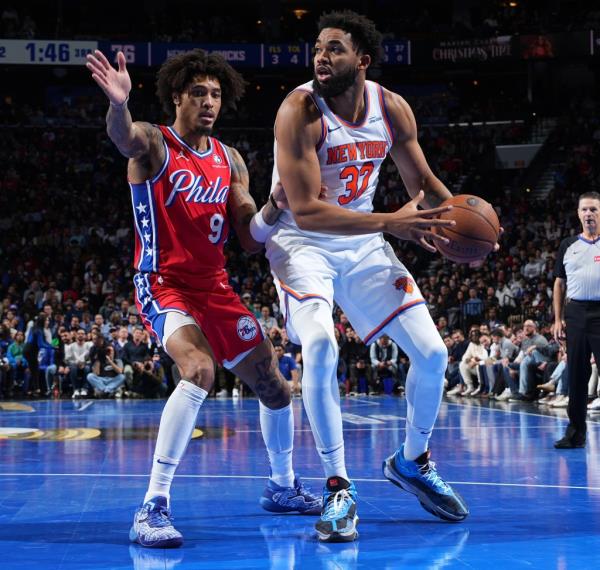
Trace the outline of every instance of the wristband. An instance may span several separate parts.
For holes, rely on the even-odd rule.
[[[264,243],[274,228],[274,225],[267,224],[262,215],[262,210],[254,215],[250,222],[249,226],[249,230],[251,235],[254,240],[260,243]]]
[[[273,194],[270,194],[269,199],[273,207],[277,210],[279,209],[273,196]]]
[[[129,97],[128,95],[125,100],[120,104],[114,104],[111,100],[110,102],[110,106],[117,109],[124,109],[128,103]]]

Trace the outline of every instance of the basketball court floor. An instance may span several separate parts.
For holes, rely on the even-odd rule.
[[[343,400],[347,462],[359,492],[360,539],[350,544],[318,544],[312,533],[314,517],[268,514],[257,505],[269,468],[259,428],[257,400],[208,400],[200,412],[194,437],[175,479],[171,497],[175,523],[184,536],[186,544],[179,550],[147,550],[127,542],[132,513],[144,494],[163,401],[132,400],[0,402],[0,566],[3,570],[58,569],[88,570],[129,569],[329,569],[380,568],[440,569],[445,568],[600,569],[600,422],[590,421],[587,449],[556,451],[551,446],[567,425],[565,412],[545,416],[541,410],[514,404],[468,400],[444,401],[432,442],[433,457],[443,475],[465,498],[473,513],[463,524],[444,523],[425,512],[415,498],[387,482],[381,474],[381,460],[403,441],[406,400],[394,397],[361,397]],[[309,486],[319,490],[324,479],[301,401],[294,400],[296,424],[295,468]]]

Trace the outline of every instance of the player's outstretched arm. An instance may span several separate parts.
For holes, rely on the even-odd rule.
[[[277,154],[277,168],[288,200],[289,206],[297,224],[301,229],[335,234],[354,235],[383,232],[389,233],[401,239],[421,242],[422,238],[446,240],[433,234],[430,229],[432,225],[452,226],[452,221],[434,219],[441,213],[450,209],[446,207],[429,210],[417,210],[416,206],[423,196],[417,196],[415,200],[397,212],[391,214],[354,212],[319,200],[321,188],[321,178],[320,167],[316,149],[321,133],[320,115],[306,94],[298,92],[289,96],[280,107],[276,122]]]
[[[110,103],[106,119],[108,135],[123,155],[129,158],[140,158],[149,154],[151,144],[152,126],[145,123],[134,123],[127,107],[127,103],[131,89],[131,80],[126,67],[125,55],[118,51],[117,58],[118,69],[114,68],[101,51],[95,50],[94,54],[88,54],[86,66],[92,73],[92,77],[104,92]]]
[[[256,204],[249,191],[249,174],[243,159],[236,149],[228,147],[232,172],[228,206],[231,223],[237,234],[243,248],[247,251],[254,253],[262,249],[270,228],[275,224],[280,214],[280,210],[269,200],[258,214]],[[260,233],[265,233],[262,240]],[[258,226],[256,219],[259,215]]]

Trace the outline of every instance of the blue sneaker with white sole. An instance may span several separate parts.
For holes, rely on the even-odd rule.
[[[316,515],[320,514],[322,507],[322,498],[314,494],[304,486],[300,478],[296,475],[293,487],[281,487],[269,478],[267,485],[259,502],[262,507],[269,512],[282,513],[297,512],[304,515]]]
[[[430,450],[426,451],[414,461],[404,459],[404,444],[398,451],[383,461],[383,475],[397,486],[410,493],[415,495],[424,509],[434,515],[446,521],[457,522],[464,520],[469,514],[468,508],[463,498],[455,491],[438,475],[434,462],[430,461]]]
[[[160,496],[156,496],[139,507],[136,511],[134,517],[134,521],[129,534],[130,540],[148,548],[175,548],[180,547],[183,543],[183,538],[180,532],[175,529],[172,522],[173,521],[166,497]]]
[[[356,528],[358,523],[357,508],[356,502],[357,498],[357,491],[353,483],[339,476],[333,476],[328,478],[323,494],[323,509],[320,518],[315,527],[319,541],[324,542],[350,542],[359,537]]]

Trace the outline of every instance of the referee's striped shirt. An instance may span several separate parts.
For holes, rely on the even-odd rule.
[[[600,301],[600,236],[591,242],[580,235],[568,237],[562,240],[558,252],[553,276],[566,280],[566,298],[581,301]]]

